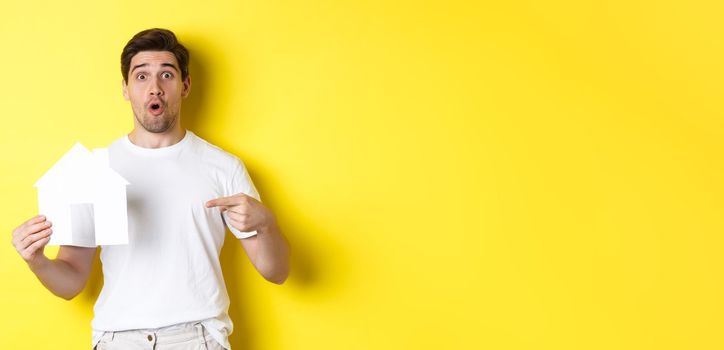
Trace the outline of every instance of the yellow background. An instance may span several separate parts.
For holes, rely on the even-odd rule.
[[[89,349],[92,306],[103,282],[97,264],[84,294],[69,302],[53,296],[37,280],[10,244],[12,229],[38,211],[33,183],[77,140],[90,147],[103,147],[132,129],[132,112],[121,96],[120,51],[132,34],[150,27],[172,28],[191,51],[192,90],[182,112],[186,127],[244,160],[266,204],[273,209],[292,245],[292,274],[281,287],[267,282],[253,270],[240,245],[228,235],[222,256],[236,328],[231,338],[234,349],[724,349],[722,267],[724,122],[721,104],[724,87],[724,5],[719,1],[360,1],[167,1],[3,2],[0,11],[0,126],[1,172],[0,230],[7,239],[0,247],[0,349]],[[53,258],[57,246],[45,250]]]

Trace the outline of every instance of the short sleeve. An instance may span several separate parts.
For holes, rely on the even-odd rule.
[[[242,161],[237,159],[237,163],[231,179],[228,184],[224,196],[231,196],[237,194],[242,193],[261,201],[260,196],[251,179],[247,170]],[[247,238],[256,235],[257,231],[241,232],[228,223],[227,213],[223,213],[222,216],[226,225],[235,237],[239,239]]]

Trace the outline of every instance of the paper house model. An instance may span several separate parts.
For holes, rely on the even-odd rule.
[[[126,192],[126,186],[130,184],[120,175],[110,168],[107,149],[96,149],[92,152],[79,143],[77,143],[64,155],[35,183],[38,193],[39,213],[46,216],[51,223],[53,232],[47,245],[67,245],[87,247],[122,244],[128,244],[128,230]]]

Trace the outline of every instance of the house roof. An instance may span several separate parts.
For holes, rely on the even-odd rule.
[[[128,185],[130,183],[108,165],[107,152],[104,148],[96,150],[101,152],[91,152],[79,142],[78,142],[67,152],[36,182],[34,186],[39,188],[45,186],[55,185],[61,183],[68,178],[84,178],[94,176],[103,177],[102,181],[106,182],[110,184]]]

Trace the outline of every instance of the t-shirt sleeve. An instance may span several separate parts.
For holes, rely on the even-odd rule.
[[[260,201],[261,201],[259,194],[252,181],[246,168],[241,160],[238,160],[235,169],[226,189],[225,196],[231,196],[236,194],[243,193]],[[226,213],[223,213],[222,216],[225,223],[233,235],[239,239],[247,238],[256,235],[257,231],[243,232],[239,231],[230,224]]]

